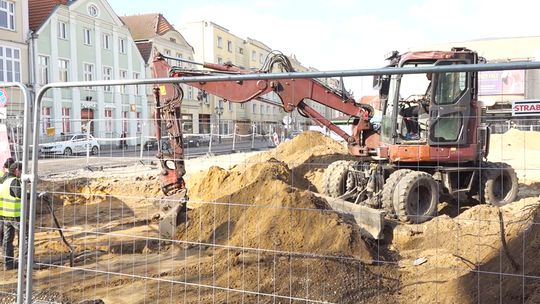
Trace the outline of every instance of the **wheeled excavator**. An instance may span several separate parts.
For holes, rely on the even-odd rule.
[[[374,75],[374,89],[379,90],[380,108],[380,119],[373,119],[376,112],[371,105],[359,103],[343,89],[335,89],[314,78],[289,78],[266,80],[231,80],[186,82],[186,84],[198,88],[202,94],[213,94],[229,102],[244,103],[272,92],[278,95],[285,113],[295,111],[332,131],[345,140],[351,154],[359,158],[353,161],[338,161],[329,165],[325,172],[324,195],[381,210],[405,222],[421,223],[436,215],[440,197],[444,195],[454,196],[463,193],[476,198],[482,203],[500,206],[513,202],[517,196],[518,180],[515,171],[508,164],[488,161],[490,129],[484,121],[482,101],[478,99],[478,72],[473,71],[441,72],[430,74],[431,83],[425,93],[406,95],[416,74]],[[168,152],[159,150],[157,154],[162,166],[160,180],[163,197],[156,205],[160,212],[160,230],[162,234],[172,236],[175,228],[186,216],[187,191],[183,178],[185,173],[182,143],[181,114],[182,89],[178,84],[165,83],[154,86],[156,136],[161,136],[161,123],[165,123],[172,147]],[[233,75],[280,72],[295,73],[289,59],[279,52],[272,52],[261,69],[255,71],[243,69],[230,63],[221,64],[188,62],[202,65],[205,70],[193,70],[169,65],[167,59],[182,61],[187,60],[156,53],[153,62],[155,78],[198,76]],[[387,58],[389,68],[408,68],[476,64],[484,61],[476,52],[465,48],[453,48],[449,51],[425,51],[404,53],[392,52]],[[351,130],[347,133],[308,105],[307,100],[315,101],[350,117]],[[417,134],[409,137],[407,124],[417,124]],[[416,115],[408,116],[404,113],[416,113],[412,107],[423,107]]]

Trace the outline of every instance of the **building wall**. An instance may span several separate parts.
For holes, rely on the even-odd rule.
[[[123,25],[106,1],[89,1],[81,0],[69,6],[59,6],[38,31],[37,51],[36,58],[38,74],[36,80],[36,88],[45,85],[39,65],[40,56],[49,58],[48,73],[50,82],[60,82],[60,60],[68,60],[67,81],[104,80],[133,79],[136,75],[140,78],[145,74],[145,64],[130,35],[128,28]],[[45,120],[42,124],[42,135],[44,141],[52,140],[54,136],[45,135],[45,128],[54,126],[55,134],[63,132],[81,132],[90,127],[92,134],[97,137],[117,138],[125,131],[128,137],[134,137],[142,131],[143,124],[136,119],[148,116],[147,100],[144,86],[139,86],[137,91],[134,85],[126,86],[100,87],[84,87],[50,90],[43,101],[43,110],[44,115],[50,111],[50,124]],[[89,15],[88,8],[89,4],[97,5],[99,14],[95,17]],[[59,21],[66,24],[66,38],[60,38],[63,34],[59,32]],[[61,122],[66,118],[66,108],[69,113],[70,125]],[[85,30],[89,30],[90,44],[85,43]],[[87,112],[92,113],[94,121],[88,125]],[[109,36],[106,43],[104,34]],[[86,68],[92,67],[91,74]],[[137,141],[131,140],[132,145]]]
[[[28,47],[27,40],[29,36],[28,15],[28,0],[17,0],[19,1],[8,0],[7,3],[13,5],[14,9],[14,24],[8,24],[8,28],[0,28],[0,42],[2,65],[1,69],[5,72],[0,77],[0,83],[16,82],[27,85],[29,80],[28,75],[29,68],[28,65]],[[12,87],[4,89],[8,97],[8,102],[5,107],[6,109],[6,119],[0,119],[0,122],[5,123],[9,126],[20,126],[23,122],[24,106],[23,93],[16,87]],[[18,68],[16,75],[7,74],[7,63],[8,61]],[[19,78],[10,78],[10,76],[17,77]],[[11,56],[7,55],[11,52]]]

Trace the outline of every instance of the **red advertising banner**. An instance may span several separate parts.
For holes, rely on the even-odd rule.
[[[507,71],[483,71],[478,73],[479,81],[478,80],[479,88],[479,95],[524,95],[524,77],[525,73],[524,70],[509,70]]]

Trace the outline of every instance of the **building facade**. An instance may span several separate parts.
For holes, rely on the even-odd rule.
[[[29,0],[29,19],[30,29],[35,32],[30,42],[35,66],[32,84],[36,91],[43,85],[53,82],[62,82],[131,79],[139,79],[145,76],[145,63],[132,38],[128,27],[124,25],[106,1],[98,0],[80,0],[76,1],[58,0]],[[118,138],[124,133],[129,137],[135,137],[142,132],[142,128],[147,128],[142,117],[148,117],[148,111],[146,91],[144,86],[127,85],[123,86],[80,87],[49,90],[43,99],[41,113],[41,133],[45,142],[49,141],[62,132],[88,132],[99,138]]]
[[[153,78],[154,74],[152,61],[157,52],[166,55],[193,61],[194,55],[194,49],[186,40],[181,33],[174,29],[173,25],[168,22],[162,14],[143,14],[141,15],[125,16],[120,18],[130,29],[133,38],[146,64],[146,78]],[[194,133],[208,133],[210,116],[206,114],[202,113],[202,102],[197,99],[199,93],[197,89],[181,83],[181,87],[184,93],[182,104],[182,113],[183,131],[185,134]],[[153,86],[150,85],[146,87],[150,119],[154,119],[154,104],[152,92]],[[178,60],[167,60],[171,66],[177,66],[186,69],[194,69],[197,67],[192,64]],[[155,133],[152,129],[151,134]]]
[[[180,30],[195,50],[194,59],[199,62],[207,62],[221,64],[229,62],[241,68],[255,71],[261,69],[271,49],[263,43],[254,39],[248,38],[244,40],[230,33],[228,29],[209,21],[190,22],[186,28]],[[211,132],[227,135],[237,132],[244,135],[253,132],[260,134],[278,131],[275,126],[281,124],[284,114],[279,100],[276,94],[272,93],[245,103],[236,103],[228,102],[222,98],[208,94],[202,103],[201,115],[210,118],[211,124],[218,127]]]
[[[16,1],[8,0],[0,0],[0,83],[20,83],[26,85],[29,83],[28,73],[29,69],[28,61],[29,51],[27,42],[30,36],[28,21],[28,0],[20,0]],[[17,87],[5,88],[0,93],[0,122],[5,123],[8,127],[10,134],[16,133],[21,134],[23,122],[24,108],[23,94]]]

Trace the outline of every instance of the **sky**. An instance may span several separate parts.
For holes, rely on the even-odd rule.
[[[192,21],[211,21],[227,29],[236,36],[244,39],[248,37],[261,41],[272,49],[280,51],[287,55],[294,54],[303,66],[325,71],[377,68],[384,66],[384,55],[394,50],[404,53],[410,47],[439,43],[458,42],[487,38],[537,36],[540,32],[537,22],[540,1],[524,0],[505,1],[499,0],[455,0],[450,2],[438,0],[388,0],[384,1],[346,0],[211,0],[186,1],[155,0],[149,1],[107,0],[118,16],[152,13],[160,13],[178,29]],[[344,82],[355,91],[355,96],[364,95],[366,84],[364,80],[355,79]],[[458,46],[467,46],[460,42]]]

